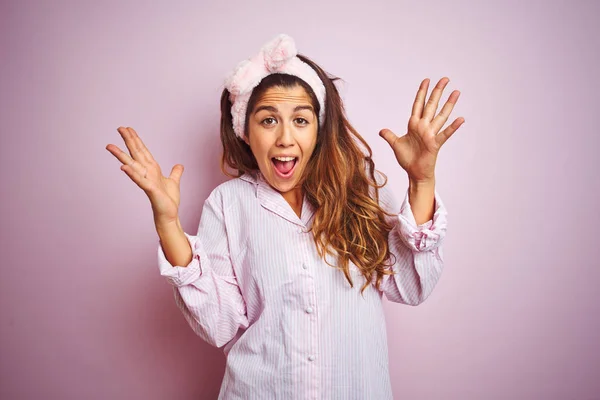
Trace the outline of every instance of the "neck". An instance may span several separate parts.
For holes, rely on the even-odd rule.
[[[301,205],[303,200],[303,195],[302,188],[299,187],[282,194],[284,198],[290,205],[294,206]]]
[[[300,187],[292,190],[281,194],[294,211],[299,218],[301,217],[302,206],[303,202],[303,193]]]

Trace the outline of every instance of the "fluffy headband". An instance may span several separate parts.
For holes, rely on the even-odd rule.
[[[324,121],[325,109],[325,87],[315,70],[297,57],[297,50],[293,39],[285,34],[280,34],[263,46],[257,55],[240,62],[234,70],[225,80],[225,88],[231,93],[229,98],[232,103],[231,113],[233,118],[233,130],[239,138],[244,139],[244,127],[248,102],[253,90],[265,76],[275,73],[282,73],[297,76],[307,83],[312,89],[320,105],[319,122],[322,127]]]

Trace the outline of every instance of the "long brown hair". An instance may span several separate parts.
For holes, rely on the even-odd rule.
[[[367,280],[361,289],[361,293],[370,285],[374,271],[377,275],[376,286],[379,290],[383,275],[392,275],[389,262],[391,256],[388,245],[388,236],[392,227],[386,220],[385,215],[391,216],[380,207],[378,190],[387,184],[387,177],[379,171],[385,180],[380,186],[375,177],[375,167],[370,146],[348,121],[343,103],[334,82],[340,79],[326,72],[306,56],[298,54],[299,58],[315,70],[324,84],[326,90],[325,103],[325,122],[318,130],[316,146],[308,163],[301,183],[304,195],[315,208],[312,230],[319,255],[331,266],[342,270],[350,285],[354,287],[349,274],[349,261],[356,265]],[[223,149],[220,168],[226,176],[235,177],[258,170],[258,165],[249,146],[235,135],[232,124],[231,105],[228,92],[225,88],[221,97],[221,138]],[[271,87],[291,88],[297,85],[302,86],[310,97],[317,117],[321,108],[310,86],[298,77],[285,74],[271,74],[264,78],[253,91],[248,103],[244,135],[248,134],[248,116],[262,94]],[[338,258],[338,266],[330,264],[325,257],[325,252]],[[237,170],[237,174],[230,173],[226,167]]]

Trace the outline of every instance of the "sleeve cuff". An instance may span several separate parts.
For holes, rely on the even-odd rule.
[[[192,249],[192,259],[187,266],[174,266],[167,260],[159,240],[158,249],[158,262],[160,273],[172,285],[178,287],[186,285],[191,283],[199,278],[201,274],[200,259],[201,248],[199,245],[199,237],[190,235],[184,232],[185,235],[189,242]]]
[[[422,252],[431,250],[440,245],[446,233],[447,227],[447,211],[436,189],[435,192],[435,206],[433,219],[417,226],[409,201],[408,189],[398,217],[400,222],[397,227],[404,242],[414,251]]]

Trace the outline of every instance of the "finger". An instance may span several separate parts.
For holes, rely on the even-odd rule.
[[[138,151],[144,156],[148,163],[155,162],[155,161],[152,155],[143,142],[137,133],[133,128],[129,127],[129,130],[133,133],[133,137],[135,142],[137,146]]]
[[[440,147],[441,146],[456,132],[455,131],[465,122],[464,118],[460,117],[459,117],[450,125],[445,129],[436,135],[436,141]]]
[[[127,128],[128,127],[118,127],[117,130],[121,136],[124,141],[126,146],[129,151],[130,158],[136,159],[134,154],[135,150],[135,145],[133,142],[132,135]]]
[[[132,144],[132,150],[136,153],[132,154],[134,159],[145,164],[151,163],[149,159],[147,159],[146,155],[143,151],[141,144],[141,141],[137,135],[137,133],[130,127],[126,127],[130,135],[130,139]]]
[[[129,165],[122,165],[121,170],[125,172],[139,187],[146,191],[150,189],[150,181],[146,179]]]
[[[388,144],[393,147],[395,143],[398,138],[391,130],[387,129],[382,129],[379,133],[379,135],[385,139],[388,143]]]
[[[169,178],[174,180],[178,185],[180,184],[180,180],[184,170],[184,166],[180,164],[178,164],[173,167],[171,172]]]
[[[415,102],[413,103],[412,112],[411,116],[416,117],[420,119],[422,116],[422,112],[425,99],[427,94],[429,83],[429,78],[425,78],[421,83],[416,95]]]
[[[129,151],[131,158],[139,162],[143,162],[142,161],[146,162],[144,155],[140,153],[138,149],[138,145],[136,144],[134,135],[131,131],[129,127],[119,127],[118,130],[125,142],[126,146]]]
[[[117,159],[123,163],[123,165],[127,165],[133,169],[136,172],[142,176],[144,176],[147,170],[145,166],[139,162],[131,158],[127,153],[123,151],[115,145],[110,144],[105,148],[114,155]]]
[[[456,90],[451,93],[448,99],[440,112],[433,120],[431,125],[436,133],[441,129],[448,119],[460,95],[460,91]]]
[[[439,100],[443,91],[443,90],[449,81],[449,78],[443,77],[436,85],[432,92],[426,105],[425,106],[422,117],[428,121],[431,121],[437,109]]]

